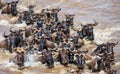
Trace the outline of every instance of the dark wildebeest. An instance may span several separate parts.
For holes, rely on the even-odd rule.
[[[43,53],[45,54],[43,54],[48,67],[49,68],[53,68],[54,66],[54,62],[52,54],[50,50],[45,50],[47,51]]]
[[[68,54],[67,50],[63,49],[59,51],[58,58],[59,61],[62,65],[67,66],[69,62],[68,58]]]
[[[111,53],[111,61],[114,61],[114,52],[113,48],[118,44],[118,42],[114,43],[112,42],[110,43],[109,41],[107,44],[106,42],[107,49],[108,47],[107,52],[110,53]]]
[[[54,21],[57,22],[59,20],[58,17],[58,12],[62,9],[59,8],[55,8],[57,9],[52,9],[52,16]]]
[[[96,20],[94,24],[87,24],[83,26],[84,25],[81,25],[82,27],[83,36],[86,37],[87,37],[88,40],[94,40],[94,39],[93,26],[94,26],[98,25],[98,21],[97,23]]]
[[[21,33],[25,30],[18,30],[12,31],[10,27],[10,31],[12,35],[13,33],[15,36],[15,45],[16,47],[20,45],[21,43],[22,45],[23,39],[23,33]]]
[[[24,67],[25,57],[24,50],[22,48],[18,48],[17,50],[17,54],[14,59],[17,60],[15,62],[19,67],[19,69],[22,69],[23,65]]]
[[[18,12],[17,9],[17,4],[19,1],[20,0],[16,1],[13,1],[11,4],[11,12],[13,16],[16,16]]]
[[[69,63],[72,64],[73,64],[75,63],[74,54],[75,56],[74,52],[70,51],[69,50],[68,55]]]
[[[29,11],[24,11],[23,14],[23,21],[25,21],[27,25],[33,24],[33,20],[32,15]]]
[[[87,55],[88,51],[89,50],[83,51],[79,51],[79,49],[76,53],[76,57],[75,64],[77,65],[78,69],[84,69],[85,61],[86,60],[90,57]]]
[[[92,55],[94,55],[95,53],[95,55],[104,53],[107,49],[106,45],[104,43],[96,46],[98,47],[93,51]]]
[[[100,54],[105,52],[110,53],[111,53],[111,62],[113,60],[114,62],[114,52],[113,48],[119,43],[117,42],[115,43],[111,42],[113,43],[108,42],[108,43],[97,45],[96,43],[97,47],[93,52],[93,54],[96,53],[94,54],[99,54],[100,52]]]
[[[18,12],[17,9],[17,4],[19,1],[20,0],[16,1],[13,1],[9,3],[8,2],[6,6],[2,8],[2,10],[1,14],[13,14],[11,15],[16,16]]]
[[[30,13],[34,13],[34,9],[35,5],[29,5],[28,8]]]
[[[69,14],[64,16],[66,16],[66,25],[69,27],[74,25],[73,19],[74,19],[75,14]]]

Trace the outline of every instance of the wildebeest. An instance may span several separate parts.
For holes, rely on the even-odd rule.
[[[57,9],[52,9],[52,16],[54,21],[57,22],[59,20],[58,17],[58,12],[62,9],[59,8],[55,8]]]
[[[102,57],[100,57],[96,55],[97,56],[92,57],[92,58],[89,63],[87,63],[88,68],[93,70],[91,71],[93,72],[99,71],[104,68],[102,67],[103,65],[101,58]]]
[[[67,66],[69,62],[68,59],[68,54],[67,50],[63,49],[59,51],[58,58],[59,61],[62,65]]]
[[[21,48],[17,48],[17,50],[16,54],[12,59],[11,57],[10,62],[13,61],[17,66],[18,64],[18,66],[20,70],[23,69],[24,64],[25,60],[25,54],[23,49]]]
[[[1,14],[13,14],[11,15],[16,16],[18,12],[17,9],[17,4],[19,1],[20,0],[16,1],[13,1],[9,3],[7,3],[7,5],[2,8],[2,10]]]
[[[27,38],[30,36],[34,34],[34,29],[30,27],[26,27],[28,28],[25,27],[25,36]]]
[[[114,43],[114,42],[109,43],[111,42],[106,42],[108,43],[105,43],[98,45],[96,43],[97,47],[93,52],[92,54],[99,54],[100,52],[100,54],[105,52],[110,53],[111,53],[111,60],[114,60],[114,52],[113,48],[118,44],[118,42]]]
[[[66,25],[69,27],[74,25],[73,19],[74,19],[75,14],[69,14],[65,15],[66,17]]]
[[[5,39],[6,40],[2,40],[0,43],[0,48],[4,50],[5,50],[5,49],[10,51],[11,52],[10,46],[10,42],[7,35],[6,36],[4,31],[4,35],[3,35]]]
[[[43,53],[45,61],[47,64],[48,68],[53,68],[54,66],[54,61],[53,56],[50,50],[46,50],[48,51],[44,52],[44,55]]]
[[[94,39],[93,26],[94,26],[98,25],[98,21],[97,23],[96,20],[94,24],[89,24],[81,25],[82,27],[83,36],[87,38],[86,39],[90,40],[94,40]]]

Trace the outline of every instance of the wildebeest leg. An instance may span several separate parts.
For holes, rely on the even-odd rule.
[[[11,54],[12,52],[11,44],[9,45],[8,43],[6,48]]]
[[[111,69],[110,63],[108,61],[106,64],[105,62],[106,71]]]
[[[101,62],[102,64],[101,60],[98,60],[97,63],[98,64],[97,71],[100,71],[101,69]]]

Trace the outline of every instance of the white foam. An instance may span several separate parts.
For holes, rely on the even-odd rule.
[[[120,62],[116,62],[115,65],[116,66],[120,65]]]
[[[25,64],[24,62],[26,68],[27,67],[34,67],[39,65],[41,63],[39,62],[38,62],[36,57],[38,57],[34,54],[27,54]]]
[[[20,4],[16,7],[18,7],[18,11],[22,12],[28,10],[27,6]]]
[[[98,73],[101,74],[108,74],[102,70]]]
[[[19,24],[14,24],[14,27],[26,27],[27,26],[24,20],[23,23]]]
[[[0,25],[9,26],[8,23],[9,25],[9,21],[8,21],[4,19],[3,19],[1,20],[0,21]]]
[[[7,61],[6,61],[2,62],[2,64],[1,69],[2,67],[5,68],[9,68],[15,66],[13,67],[17,67],[15,64],[15,63]]]
[[[104,29],[96,29],[94,30],[95,38],[95,42],[99,44],[108,42],[109,41],[115,38],[116,38],[116,36],[112,36],[112,33],[116,32],[114,31],[119,31],[120,30],[120,26],[114,26],[116,27],[111,27]]]
[[[60,72],[60,74],[66,74],[66,72],[63,68]]]

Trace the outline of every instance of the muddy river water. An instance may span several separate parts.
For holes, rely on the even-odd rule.
[[[64,14],[75,14],[74,22],[75,26],[80,26],[80,23],[84,21],[89,22],[94,22],[93,19],[94,19],[99,23],[95,28],[94,26],[95,42],[99,44],[105,42],[114,42],[118,41],[119,42],[117,46],[114,48],[115,54],[115,60],[116,64],[114,68],[117,69],[118,69],[118,74],[120,74],[120,53],[120,16],[120,0],[20,0],[20,1],[18,4],[18,10],[22,11],[27,10],[27,6],[31,4],[36,5],[35,10],[35,12],[40,12],[42,8],[50,8],[59,7],[62,9],[59,14],[59,18],[60,20],[64,20],[65,18]],[[16,66],[12,63],[9,63],[9,58],[15,54],[11,54],[7,52],[0,51],[0,74],[67,74],[67,70],[70,68],[74,69],[77,67],[69,65],[71,66],[69,67],[64,67],[56,63],[55,66],[56,67],[52,69],[48,69],[45,65],[41,65],[40,63],[30,63],[30,67],[28,67],[23,70],[18,70]],[[10,23],[10,19],[11,17],[7,15],[1,15],[0,13],[0,41],[4,39],[4,38],[2,35],[4,31],[8,31],[11,26],[16,27],[22,27],[26,24],[12,24]],[[82,48],[85,49],[91,50],[95,48],[95,46],[93,45],[87,45],[87,42],[85,47]],[[85,70],[83,74],[101,74],[99,73],[91,73],[91,71]],[[10,0],[2,0],[5,1],[12,1]]]

